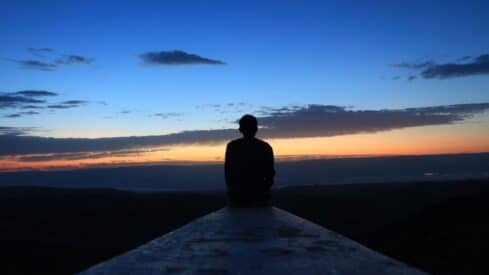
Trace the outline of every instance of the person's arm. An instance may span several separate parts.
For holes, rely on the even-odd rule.
[[[228,144],[226,148],[225,157],[225,163],[224,167],[225,177],[225,181],[228,188],[231,186],[231,153],[230,144]]]
[[[274,184],[275,169],[274,168],[274,157],[273,150],[271,146],[268,146],[267,154],[266,169],[266,176],[265,181],[269,188],[270,187]]]

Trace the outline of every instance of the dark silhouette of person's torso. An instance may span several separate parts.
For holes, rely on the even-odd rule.
[[[273,184],[273,179],[275,174],[274,165],[274,159],[272,147],[267,143],[256,138],[252,137],[244,137],[231,141],[227,146],[225,160],[225,174],[226,184],[228,188],[228,197],[232,202],[241,203],[250,203],[264,201],[268,201],[270,197],[270,188]]]

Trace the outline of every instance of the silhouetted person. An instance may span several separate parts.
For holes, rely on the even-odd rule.
[[[244,115],[239,122],[239,130],[243,135],[243,137],[229,142],[226,149],[225,162],[225,178],[228,191],[228,195],[230,206],[242,206],[267,205],[270,199],[270,187],[273,185],[275,173],[274,166],[274,159],[272,147],[267,143],[255,137],[258,127],[257,119],[251,115]]]

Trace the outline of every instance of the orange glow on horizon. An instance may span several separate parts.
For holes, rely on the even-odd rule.
[[[489,123],[464,123],[452,125],[418,127],[382,132],[329,137],[311,138],[277,139],[267,140],[273,147],[277,160],[343,156],[420,155],[489,152]],[[0,160],[0,171],[37,170],[42,170],[99,166],[144,164],[161,163],[197,163],[222,162],[225,149],[225,143],[216,145],[185,145],[173,146],[159,150],[150,150],[139,153],[124,155],[109,155],[101,158],[63,159],[39,161],[22,161],[16,156],[6,157]]]

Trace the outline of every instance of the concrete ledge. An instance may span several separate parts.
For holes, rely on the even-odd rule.
[[[162,236],[122,255],[101,263],[90,268],[79,274],[240,274],[426,274],[418,270],[380,254],[334,232],[282,210],[275,208],[234,209],[224,208],[194,221],[177,230]]]

